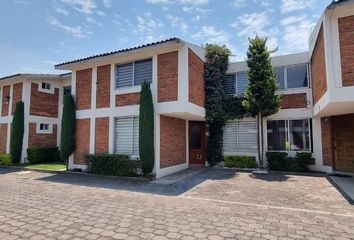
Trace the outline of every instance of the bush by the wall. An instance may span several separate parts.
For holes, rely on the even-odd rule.
[[[296,157],[287,157],[288,154],[284,152],[268,152],[266,153],[268,164],[268,168],[271,170],[281,171],[302,172],[307,172],[309,171],[308,166],[310,164],[311,158],[312,153],[302,152],[296,153]]]
[[[58,150],[58,147],[37,147],[35,148],[29,148],[27,149],[28,161],[31,163],[40,163],[54,161],[55,159],[55,154]]]
[[[257,163],[255,157],[251,156],[247,156],[241,155],[239,156],[224,156],[225,166],[227,167],[246,168],[255,168],[257,167]]]
[[[122,176],[134,176],[132,161],[129,156],[125,155],[109,154],[92,154],[84,156],[84,159],[87,165],[87,172],[97,174],[103,175]]]
[[[0,153],[0,166],[8,166],[12,165],[11,156],[12,155],[8,154]]]

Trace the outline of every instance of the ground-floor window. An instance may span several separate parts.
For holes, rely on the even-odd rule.
[[[223,142],[223,146],[224,152],[230,153],[235,152],[253,152],[257,151],[257,125],[255,120],[251,119],[252,120],[241,120],[231,121],[227,122],[224,127]]]
[[[131,117],[120,117],[115,119],[115,140],[114,151],[116,154],[139,155],[139,117],[133,116],[129,116]]]
[[[296,120],[271,120],[267,121],[267,136],[268,150],[287,151],[311,151],[310,136],[310,119],[298,119]]]

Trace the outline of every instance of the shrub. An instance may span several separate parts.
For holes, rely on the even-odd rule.
[[[28,161],[31,163],[41,163],[45,162],[54,161],[55,159],[55,154],[58,150],[58,147],[38,147],[34,148],[29,148],[27,149]]]
[[[132,163],[129,156],[125,155],[109,154],[91,154],[85,156],[84,159],[87,165],[87,172],[97,174],[103,175],[122,176],[134,176],[133,168]]]
[[[19,163],[21,159],[23,141],[24,129],[24,102],[21,101],[16,103],[16,106],[11,126],[10,143],[10,152],[13,164],[14,163]]]
[[[282,171],[301,172],[307,172],[309,171],[308,166],[310,163],[312,153],[302,152],[296,153],[296,157],[287,157],[287,153],[281,152],[267,152],[266,156],[268,161],[268,166],[270,170]]]
[[[257,167],[257,163],[255,157],[251,156],[225,156],[224,158],[225,162],[225,166],[227,167],[246,168],[255,168]]]
[[[287,166],[287,155],[289,155],[285,152],[267,152],[266,155],[268,163],[268,168],[271,170],[279,170],[277,171],[284,170]]]
[[[8,166],[12,165],[11,155],[9,154],[0,153],[0,166]]]

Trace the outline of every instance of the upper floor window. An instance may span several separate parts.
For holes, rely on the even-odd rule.
[[[41,123],[40,126],[40,130],[43,131],[48,131],[49,129],[49,124],[47,124]]]
[[[228,74],[225,79],[224,84],[224,90],[225,94],[230,95],[238,95],[242,94],[246,91],[246,87],[249,82],[248,79],[247,73],[245,70],[244,72],[240,72],[232,74]]]
[[[295,88],[299,88],[308,87],[309,83],[308,78],[308,65],[306,64],[300,64],[302,65],[297,65],[281,67],[277,67],[275,70],[276,79],[278,83],[278,89],[283,90]]]
[[[49,90],[51,89],[51,84],[44,82],[42,82],[42,89]]]
[[[144,59],[146,60],[142,60],[124,64],[118,65],[116,67],[116,88],[135,86],[141,85],[144,81],[151,83],[152,81],[152,59]]]
[[[64,86],[63,89],[63,96],[68,95],[66,94],[71,94],[71,86]]]

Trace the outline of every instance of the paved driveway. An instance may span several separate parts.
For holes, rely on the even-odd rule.
[[[53,174],[33,172],[12,172],[0,168],[0,239],[15,239],[19,237],[29,239],[176,239],[354,239],[354,206],[348,204],[338,192],[322,177],[288,176],[274,174],[257,178],[249,174],[225,170],[210,170],[172,186],[159,186],[154,184],[125,182],[114,179],[90,177],[81,175]]]

